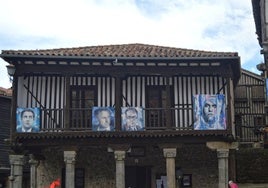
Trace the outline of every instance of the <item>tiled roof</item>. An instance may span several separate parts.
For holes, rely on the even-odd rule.
[[[137,44],[108,45],[92,46],[85,47],[67,48],[52,49],[38,50],[3,50],[1,56],[10,55],[19,56],[23,55],[27,56],[75,56],[79,57],[83,56],[96,57],[150,57],[169,58],[192,57],[196,58],[198,57],[202,58],[219,57],[236,57],[239,55],[235,52],[220,52],[204,51],[188,49],[177,48],[171,47],[158,46],[154,45],[141,44],[135,43]]]
[[[7,89],[6,89],[2,87],[0,87],[0,96],[12,96],[12,89],[11,88]]]

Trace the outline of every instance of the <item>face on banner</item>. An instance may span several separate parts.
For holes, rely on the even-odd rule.
[[[123,131],[140,131],[144,129],[144,128],[143,109],[140,107],[122,107],[121,110],[122,124],[121,126]]]
[[[225,96],[220,94],[218,95],[196,95],[193,97],[194,103],[194,119],[195,117],[194,128],[196,130],[221,130],[226,129],[225,107]]]
[[[17,132],[39,132],[40,128],[40,109],[38,108],[17,108],[17,112],[16,116],[17,120],[17,128],[16,126]]]
[[[112,107],[93,107],[92,114],[92,130],[95,131],[113,131],[114,129],[114,108]]]

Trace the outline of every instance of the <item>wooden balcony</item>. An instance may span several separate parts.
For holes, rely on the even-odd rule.
[[[92,108],[72,108],[70,109],[41,109],[40,118],[40,132],[75,131],[92,131]],[[191,107],[189,108],[172,108],[168,109],[160,108],[142,108],[144,130],[193,130],[193,111]],[[121,120],[115,119],[116,130],[121,130],[121,124]],[[120,126],[117,126],[118,123]]]
[[[115,126],[113,131],[98,131],[95,124],[96,117],[91,115],[96,113],[94,108],[47,109],[41,109],[40,114],[40,130],[38,133],[12,132],[17,141],[24,144],[28,147],[38,147],[41,145],[51,145],[66,144],[66,142],[76,145],[78,138],[90,139],[90,143],[98,145],[100,142],[108,144],[114,142],[120,143],[129,142],[140,144],[145,140],[150,139],[155,142],[167,142],[168,140],[172,142],[176,138],[177,142],[188,143],[203,143],[209,140],[212,141],[228,141],[233,140],[232,133],[228,123],[227,125],[227,129],[206,129],[194,130],[194,117],[192,105],[180,105],[182,106],[167,109],[165,108],[143,108],[138,112],[143,114],[143,129],[139,130],[124,130],[122,124],[126,123],[126,119],[121,120],[121,108],[114,108],[120,112],[115,111],[112,116],[113,121]],[[33,140],[38,140],[38,142],[33,142]],[[88,144],[84,139],[84,144]]]

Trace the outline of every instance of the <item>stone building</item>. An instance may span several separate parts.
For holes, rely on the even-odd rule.
[[[268,187],[268,171],[266,170],[268,167],[268,162],[267,157],[268,153],[266,140],[267,140],[265,132],[263,131],[267,125],[267,116],[265,112],[265,79],[262,75],[258,75],[249,71],[242,69],[240,79],[236,88],[235,89],[235,118],[236,136],[239,143],[239,148],[230,154],[230,162],[236,167],[235,174],[230,174],[230,178],[239,183],[239,187],[244,188],[264,188]]]
[[[93,188],[112,187],[116,188],[135,187],[142,188],[161,187],[170,188],[181,187],[206,188],[210,187],[227,188],[230,173],[235,178],[235,167],[233,163],[228,165],[229,153],[238,147],[235,126],[234,90],[240,78],[240,59],[237,53],[204,51],[140,44],[126,44],[122,45],[111,45],[41,50],[34,50],[2,51],[0,57],[10,64],[14,71],[13,78],[13,88],[10,141],[13,153],[9,155],[11,168],[10,180],[11,188],[17,188],[25,186],[41,188],[48,186],[53,181],[59,178],[62,183],[61,187],[72,188]],[[132,124],[134,118],[139,122],[140,129],[124,129],[125,124],[130,127],[139,123]],[[30,171],[28,182],[23,177],[23,171],[27,167]],[[31,129],[25,123],[27,118],[36,126]],[[101,125],[110,126],[108,130],[100,131]],[[132,114],[128,114],[126,108],[133,109]],[[104,113],[99,115],[104,108]]]
[[[10,135],[10,124],[11,104],[11,97],[12,91],[11,89],[7,89],[0,87],[0,157],[0,187],[4,187],[8,185],[8,179],[10,171],[9,159],[8,158],[10,149],[6,142]]]

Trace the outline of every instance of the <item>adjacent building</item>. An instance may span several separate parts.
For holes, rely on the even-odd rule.
[[[8,184],[8,179],[10,172],[9,158],[9,154],[10,148],[8,144],[8,140],[10,136],[10,127],[11,107],[11,97],[12,91],[11,89],[7,89],[0,87],[0,137],[0,187],[6,187]]]

